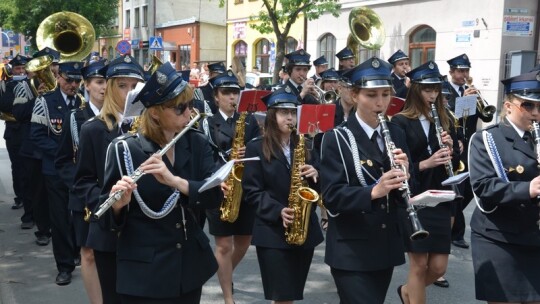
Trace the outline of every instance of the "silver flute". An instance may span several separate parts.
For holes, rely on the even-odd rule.
[[[181,132],[180,132],[168,143],[161,149],[156,152],[157,155],[162,156],[171,148],[172,148],[181,137],[201,118],[202,118],[204,114],[199,113],[196,109],[192,110],[197,113],[184,128]],[[94,214],[94,218],[98,219],[121,198],[125,191],[123,190],[117,190],[107,198],[107,200],[100,205],[98,209]],[[135,184],[141,177],[145,175],[143,171],[140,166],[129,176],[133,181]]]
[[[409,184],[407,179],[403,181],[403,185],[398,189],[402,191],[402,196],[405,201],[407,205],[407,210],[408,216],[411,222],[413,232],[410,237],[411,240],[419,240],[424,239],[429,236],[429,232],[425,230],[422,226],[417,214],[416,210],[414,206],[410,201],[411,195]],[[389,157],[391,168],[399,169],[407,175],[407,169],[404,165],[400,165],[396,163],[393,152],[396,148],[395,144],[392,139],[387,124],[385,115],[382,113],[378,113],[378,120],[382,130],[382,134],[386,149],[387,155]]]
[[[533,121],[531,128],[532,135],[534,139],[535,148],[536,148],[538,166],[540,169],[540,127],[537,121]],[[536,222],[540,230],[540,219]],[[540,207],[540,202],[538,202],[538,206]],[[540,195],[536,198],[540,199]]]

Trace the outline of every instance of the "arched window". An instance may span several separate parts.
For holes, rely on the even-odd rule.
[[[430,26],[424,25],[419,27],[411,33],[410,37],[409,50],[410,64],[413,68],[418,66],[430,60],[434,60],[435,56],[436,33]]]
[[[320,55],[316,57],[319,57],[324,55],[327,60],[329,64],[328,68],[330,68],[334,67],[335,60],[336,40],[335,36],[329,33],[328,33],[324,35],[319,39],[319,54]]]
[[[247,51],[247,44],[245,41],[241,40],[240,40],[234,44],[234,55],[239,58],[245,68],[246,65]]]
[[[298,46],[298,41],[295,39],[291,37],[287,37],[286,43],[286,47],[285,54],[287,54],[292,52],[296,50]]]
[[[254,68],[260,72],[268,73],[269,71],[269,66],[270,48],[270,44],[269,40],[263,38],[257,42],[255,46],[256,56],[256,62]]]

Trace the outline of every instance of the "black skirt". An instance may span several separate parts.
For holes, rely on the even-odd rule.
[[[314,252],[314,248],[276,249],[257,246],[256,248],[263,286],[265,298],[266,300],[281,301],[289,301],[302,300],[304,289]]]
[[[405,244],[406,252],[421,253],[434,253],[449,254],[451,246],[451,215],[454,202],[444,202],[446,203],[441,203],[434,207],[427,207],[417,210],[419,220],[424,229],[429,232],[429,236],[422,240],[411,241],[408,237],[412,234],[412,230],[410,222],[407,217],[405,224],[405,230],[407,231],[405,239]]]
[[[473,264],[475,275],[475,283],[476,299],[485,301],[498,302],[527,302],[540,301],[540,247],[534,247],[504,243],[487,238],[477,233],[471,232],[471,243]]]
[[[84,217],[85,213],[84,212],[76,211],[72,211],[72,216],[73,226],[75,234],[76,245],[79,247],[89,247],[87,244],[88,235],[89,229],[89,223],[85,221],[84,222]]]
[[[216,209],[206,210],[206,213],[209,225],[209,234],[216,236],[248,235],[252,234],[254,220],[255,214],[255,207],[252,205],[242,201],[239,211],[238,219],[233,223],[226,222],[221,220],[220,217],[221,213],[220,209]]]

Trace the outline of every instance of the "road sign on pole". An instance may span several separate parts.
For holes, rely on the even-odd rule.
[[[116,48],[116,49],[121,55],[130,54],[131,52],[131,45],[130,41],[125,40],[121,40],[117,43]]]
[[[162,37],[156,36],[153,36],[149,37],[149,49],[154,50],[163,50],[163,44]]]

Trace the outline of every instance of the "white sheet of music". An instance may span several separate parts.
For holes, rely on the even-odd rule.
[[[466,116],[473,116],[476,112],[476,104],[478,96],[479,95],[473,94],[475,95],[470,95],[462,97],[457,97],[455,101],[455,109],[454,113],[457,118],[463,118],[465,112]]]
[[[219,185],[227,178],[233,168],[235,162],[257,161],[261,159],[258,157],[253,157],[251,158],[246,158],[234,160],[235,159],[231,160],[226,163],[207,179],[205,183],[199,188],[198,192],[200,193],[206,190],[210,189]]]
[[[433,207],[439,204],[439,203],[454,200],[456,195],[453,191],[445,190],[428,190],[411,198],[410,201],[413,205],[423,207]]]

